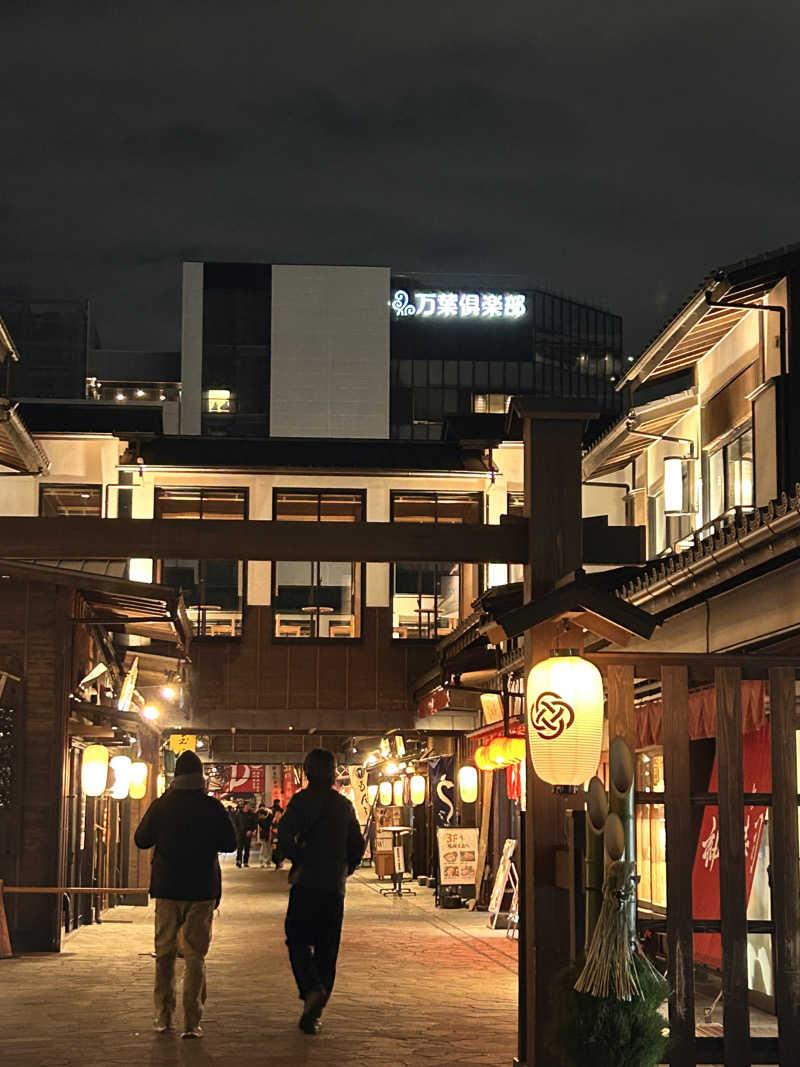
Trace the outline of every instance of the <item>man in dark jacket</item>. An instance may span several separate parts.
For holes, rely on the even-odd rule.
[[[278,825],[278,846],[280,854],[293,861],[289,877],[291,888],[285,928],[290,961],[301,998],[306,1003],[299,1024],[304,1033],[319,1033],[321,1013],[333,989],[342,925],[346,879],[362,861],[364,844],[352,803],[333,788],[335,777],[335,761],[332,752],[316,748],[306,756],[305,765],[308,787],[293,796]]]
[[[236,824],[237,840],[236,867],[248,867],[252,840],[257,828],[257,816],[249,802],[245,802],[242,810],[239,814]]]
[[[219,801],[206,795],[201,760],[192,752],[181,753],[176,763],[174,782],[170,790],[151,804],[135,832],[135,843],[141,849],[155,848],[152,860],[150,896],[156,900],[155,930],[156,979],[155,984],[155,1031],[163,1032],[171,1027],[176,1002],[174,973],[179,931],[182,931],[182,949],[185,962],[183,997],[185,1024],[182,1038],[200,1038],[203,1032],[200,1025],[206,993],[205,958],[210,944],[213,912],[221,896],[221,875],[217,852],[231,852],[236,846],[234,831],[227,813]]]

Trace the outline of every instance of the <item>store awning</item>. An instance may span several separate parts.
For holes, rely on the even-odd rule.
[[[17,406],[5,398],[0,398],[0,464],[20,473],[37,474],[46,474],[50,466],[49,459],[28,431],[18,413]]]

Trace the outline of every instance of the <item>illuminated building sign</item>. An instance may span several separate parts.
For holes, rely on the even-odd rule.
[[[409,317],[447,319],[504,320],[517,320],[527,315],[526,295],[521,293],[464,292],[452,291],[410,291],[399,289],[393,292],[391,308],[396,319]]]

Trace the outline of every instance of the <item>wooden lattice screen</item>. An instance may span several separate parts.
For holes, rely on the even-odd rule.
[[[798,853],[798,795],[796,753],[797,720],[795,686],[800,660],[750,656],[639,653],[600,654],[590,657],[607,674],[610,733],[624,735],[635,749],[634,679],[643,678],[661,681],[663,704],[664,792],[666,839],[667,903],[665,920],[646,919],[647,928],[665,930],[671,998],[669,1007],[672,1040],[669,1063],[675,1067],[722,1063],[736,1067],[752,1064],[792,1064],[800,1062],[800,857]],[[768,679],[771,732],[772,793],[745,793],[743,789],[741,679]],[[692,794],[690,782],[689,686],[712,681],[716,689],[718,793]],[[745,834],[745,806],[770,806],[772,823],[771,881],[772,919],[747,921]],[[716,804],[719,814],[720,920],[693,918],[692,877],[696,846],[693,807]],[[708,1037],[695,1034],[694,933],[720,933],[722,946],[723,1037]],[[751,1036],[748,998],[747,933],[771,934],[778,1037]]]

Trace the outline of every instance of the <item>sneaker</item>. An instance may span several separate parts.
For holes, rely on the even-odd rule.
[[[305,1006],[299,1024],[300,1029],[309,1034],[319,1033],[321,1027],[320,1018],[327,1000],[327,994],[321,986],[310,991],[305,998]]]
[[[162,1014],[157,1016],[153,1024],[153,1030],[158,1033],[164,1033],[172,1028],[172,1020],[169,1014]]]
[[[181,1035],[182,1039],[199,1039],[203,1037],[204,1033],[203,1028],[199,1025],[186,1029]]]

